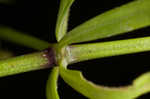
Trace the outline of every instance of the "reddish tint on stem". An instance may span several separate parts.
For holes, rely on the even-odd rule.
[[[42,55],[48,59],[48,64],[46,66],[49,68],[56,66],[57,66],[57,64],[55,56],[55,52],[53,48],[48,48],[44,50],[44,55]]]

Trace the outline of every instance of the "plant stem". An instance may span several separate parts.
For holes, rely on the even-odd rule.
[[[106,57],[111,56],[121,55],[125,54],[141,52],[145,51],[149,51],[150,49],[150,37],[142,37],[144,38],[140,38],[125,40],[113,41],[109,42],[97,43],[91,44],[87,44],[73,45],[68,47],[67,49],[68,53],[69,53],[68,58],[69,63],[75,63],[81,61],[93,59]]]
[[[31,36],[26,34],[24,34],[20,32],[13,29],[4,27],[0,27],[0,38],[6,40],[16,43],[22,45],[32,48],[39,50],[42,50],[47,48],[51,45],[49,43],[44,41]]]
[[[53,57],[52,50],[48,49],[49,50],[45,50],[40,52],[24,55],[8,59],[0,61],[0,77],[5,76],[16,74],[29,71],[37,70],[51,67],[55,66],[54,55]]]

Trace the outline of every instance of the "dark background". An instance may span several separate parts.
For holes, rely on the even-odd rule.
[[[0,4],[0,25],[3,25],[14,28],[41,39],[52,43],[56,41],[54,34],[55,29],[55,25],[59,4],[59,0],[17,0],[15,4],[12,5]],[[88,61],[74,64],[68,67],[72,69],[77,69],[82,71],[84,76],[89,80],[93,81],[94,83],[109,86],[120,86],[127,85],[131,84],[132,80],[136,77],[145,72],[150,71],[150,61],[149,63],[150,52],[143,52],[141,53],[125,55],[93,60]],[[0,78],[0,99],[8,99],[12,98],[17,99],[45,99],[45,89],[46,81],[51,70],[52,69],[45,69],[47,70],[42,70],[25,73],[20,74],[12,76]],[[91,18],[97,15],[115,7],[126,3],[133,0],[74,0],[77,1],[73,5],[70,12],[69,30],[73,29],[73,28]],[[75,91],[70,87],[60,78],[59,79],[58,86],[60,98],[63,99],[87,99]],[[110,41],[124,39],[142,37],[150,35],[150,29],[148,26],[147,28],[141,29],[125,34],[106,39],[96,40],[100,42],[106,41]],[[13,51],[17,56],[20,55],[33,52],[37,50],[35,50],[2,40],[0,40],[2,49],[4,49]],[[146,94],[137,99],[150,99],[150,94]]]

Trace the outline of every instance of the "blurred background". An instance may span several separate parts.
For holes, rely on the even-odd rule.
[[[0,25],[10,27],[23,32],[29,34],[38,38],[52,43],[56,42],[54,34],[57,15],[60,0],[13,0],[8,4],[6,3],[10,0],[0,0],[6,2],[4,3],[0,4]],[[72,69],[80,70],[87,79],[97,84],[108,86],[123,86],[131,84],[133,79],[138,76],[145,72],[150,71],[150,61],[149,63],[150,52],[143,52],[141,53],[133,54],[116,56],[107,58],[92,60],[74,64],[70,65],[69,68]],[[8,99],[12,98],[17,99],[46,99],[45,94],[45,88],[47,79],[51,69],[42,70],[24,73],[12,76],[0,78],[0,99]],[[69,31],[78,25],[95,16],[113,8],[124,4],[133,0],[85,0],[76,0],[72,7],[70,13],[69,27],[68,31]],[[74,90],[69,86],[59,77],[58,86],[59,94],[61,99],[87,99]],[[135,38],[147,36],[150,36],[150,27],[145,28],[136,30],[132,32],[125,34],[104,39],[93,41],[91,42],[97,42],[112,41],[124,39]],[[0,48],[11,51],[17,56],[29,53],[35,52],[35,50],[0,39]],[[150,99],[150,94],[145,94],[137,99]]]

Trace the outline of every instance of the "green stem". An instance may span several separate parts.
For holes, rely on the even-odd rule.
[[[20,32],[13,29],[4,27],[0,27],[0,38],[6,40],[16,43],[22,45],[32,48],[39,50],[42,50],[49,47],[51,45],[49,43],[36,38],[26,34],[24,34]]]
[[[42,69],[54,66],[53,62],[54,63],[55,62],[51,59],[50,61],[50,58],[47,57],[47,52],[43,51],[42,52],[34,53],[26,55],[24,55],[17,57],[12,58],[5,60],[0,61],[0,77],[5,76],[16,74],[24,72],[31,71],[35,70]]]
[[[87,44],[73,45],[68,47],[67,49],[68,57],[67,56],[69,63],[75,63],[81,61],[93,59],[106,57],[111,56],[121,55],[125,54],[141,52],[145,51],[149,51],[150,49],[150,37],[142,37],[144,38],[139,38],[126,40],[122,40],[109,42],[97,43],[91,44]]]

